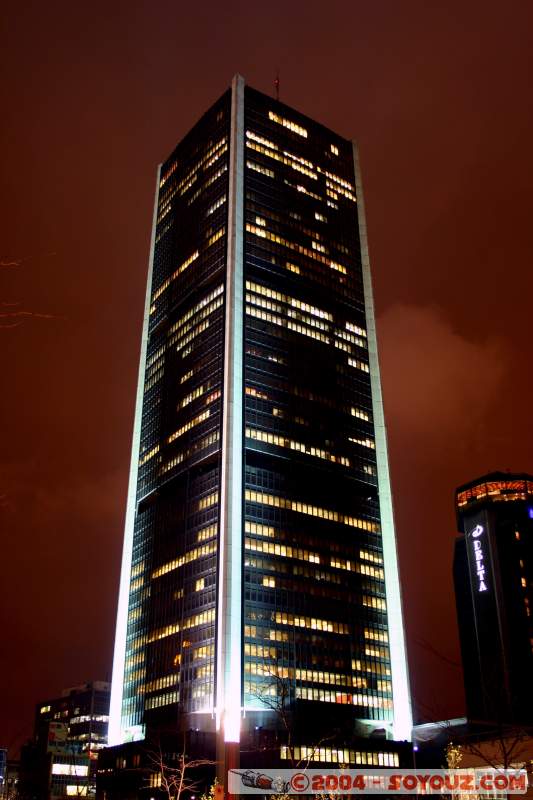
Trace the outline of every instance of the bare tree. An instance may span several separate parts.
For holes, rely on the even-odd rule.
[[[184,744],[183,751],[178,754],[169,754],[164,751],[160,743],[156,749],[146,751],[150,765],[149,770],[149,787],[158,789],[170,800],[179,800],[185,792],[188,795],[195,793],[202,787],[203,779],[194,774],[196,770],[209,766],[213,766],[217,762],[207,759],[188,759]]]
[[[321,746],[334,738],[335,732],[320,738],[310,749],[303,758],[296,758],[293,733],[294,723],[294,712],[291,700],[291,688],[289,678],[281,675],[279,670],[274,664],[264,668],[263,673],[269,678],[262,688],[252,689],[251,693],[260,700],[263,706],[275,713],[285,735],[285,743],[288,758],[291,768],[307,768]],[[285,799],[280,795],[276,795],[281,800]]]

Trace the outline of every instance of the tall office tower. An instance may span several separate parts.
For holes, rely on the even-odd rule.
[[[454,580],[468,715],[470,719],[497,722],[530,722],[533,718],[533,688],[531,682],[533,667],[533,546],[533,475],[496,472],[484,476],[457,489],[456,502],[459,536],[456,541],[454,563]]]
[[[115,744],[175,725],[202,731],[217,730],[219,741],[238,743],[250,728],[262,728],[275,718],[275,692],[287,693],[288,701],[314,718],[302,748],[314,744],[316,731],[334,709],[336,723],[404,740],[410,738],[411,722],[403,625],[365,225],[357,155],[353,144],[290,108],[244,85],[240,76],[179,144],[158,172],[140,368],[113,673],[110,737]]]

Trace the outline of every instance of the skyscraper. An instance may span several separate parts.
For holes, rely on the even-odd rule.
[[[533,475],[496,472],[481,477],[457,489],[456,508],[460,534],[456,540],[454,563],[454,578],[468,717],[472,720],[487,721],[499,723],[530,722],[533,717],[533,691],[530,680],[533,668],[533,619],[531,615],[533,604]]]
[[[410,739],[411,721],[405,646],[365,224],[357,151],[354,144],[281,103],[246,86],[238,75],[229,89],[187,134],[158,172],[138,388],[114,659],[110,728],[111,744],[144,737],[146,732],[174,724],[217,733],[220,741],[238,743],[246,731],[272,718],[272,700],[282,683],[291,705],[314,710],[317,729],[332,709],[352,728],[397,739]]]

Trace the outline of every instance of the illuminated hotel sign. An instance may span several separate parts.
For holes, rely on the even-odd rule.
[[[478,592],[484,592],[488,590],[485,582],[485,571],[484,558],[485,556],[483,544],[483,540],[480,538],[484,532],[484,527],[479,524],[471,531],[471,535],[473,542],[473,553],[475,560],[475,570],[478,581]]]

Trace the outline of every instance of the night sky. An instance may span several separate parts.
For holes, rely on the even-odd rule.
[[[533,5],[527,0],[501,3],[460,0],[249,2],[21,2],[4,5],[0,29],[1,214],[0,219],[0,535],[0,745],[18,746],[31,732],[34,703],[80,682],[110,676],[132,425],[156,166],[239,72],[256,88],[270,93],[279,67],[280,99],[350,139],[360,144],[368,220],[415,715],[426,720],[460,715],[464,709],[451,571],[455,527],[453,489],[492,468],[533,472],[531,327],[533,230]]]

